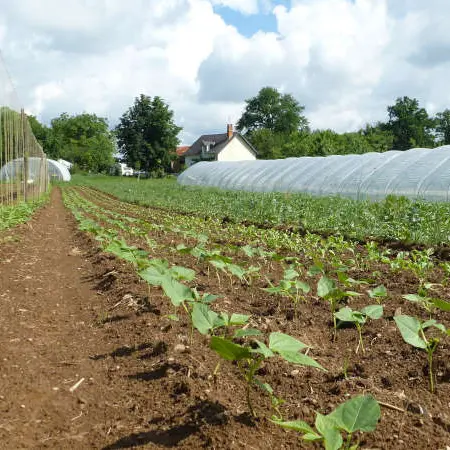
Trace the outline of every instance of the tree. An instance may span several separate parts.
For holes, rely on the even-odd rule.
[[[106,119],[99,117],[94,114],[85,113],[78,115],[70,116],[65,112],[51,121],[51,131],[49,134],[49,140],[47,148],[51,157],[67,159],[78,167],[83,170],[94,172],[103,172],[108,170],[113,165],[114,161],[113,156],[116,150],[114,137],[110,130]]]
[[[392,132],[388,128],[386,124],[380,122],[374,125],[367,124],[360,132],[363,135],[367,142],[369,147],[368,151],[379,152],[385,152],[394,149],[394,136]]]
[[[439,145],[450,145],[450,109],[445,109],[443,112],[437,113],[435,121],[436,121],[436,130],[438,137]]]
[[[424,108],[420,108],[418,100],[404,96],[403,98],[397,98],[395,105],[388,106],[389,121],[386,125],[386,129],[392,132],[394,137],[394,148],[400,150],[406,150],[412,147],[434,147],[435,142],[433,137],[432,130],[434,127],[434,121],[429,117],[427,112]]]
[[[268,87],[263,87],[255,97],[246,100],[246,106],[244,112],[238,122],[237,127],[238,131],[245,132],[251,135],[255,130],[266,129],[276,133],[291,133],[300,130],[306,130],[308,127],[308,121],[302,114],[304,107],[299,104],[292,95],[279,93],[276,88]]]
[[[134,105],[125,112],[120,119],[116,129],[119,148],[124,160],[129,166],[147,171],[162,170],[168,170],[170,166],[170,155],[179,143],[178,135],[182,129],[173,123],[173,113],[160,97],[151,97],[141,94],[139,98],[135,99]]]

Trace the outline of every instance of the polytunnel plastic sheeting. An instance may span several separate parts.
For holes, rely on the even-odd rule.
[[[369,153],[358,155],[334,155],[326,157],[313,157],[291,158],[280,160],[263,160],[235,162],[201,162],[192,166],[179,176],[178,181],[184,185],[212,186],[226,189],[269,192],[301,192],[316,195],[337,195],[350,198],[380,200],[391,194],[404,196],[414,199],[418,198],[431,201],[450,201],[450,145],[431,149],[418,148],[405,151],[391,151],[383,153]]]
[[[45,160],[47,162],[49,178],[61,181],[70,181],[71,177],[70,173],[66,167],[54,160],[35,157],[28,157],[28,181],[33,181],[38,179],[42,164]],[[20,158],[7,162],[0,170],[0,180],[6,180],[8,181],[23,176],[24,172],[23,168],[24,162],[24,158]]]

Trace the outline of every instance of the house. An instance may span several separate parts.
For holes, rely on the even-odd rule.
[[[185,162],[186,166],[188,167],[197,162],[202,161],[240,161],[255,160],[257,152],[254,148],[240,133],[233,130],[233,125],[227,124],[227,133],[204,135],[200,136],[184,154]]]
[[[185,153],[189,150],[190,146],[178,146],[176,149],[174,157],[171,162],[171,166],[172,172],[177,173],[179,173],[182,169],[185,164]]]

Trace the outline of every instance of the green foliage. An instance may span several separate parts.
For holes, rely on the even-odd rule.
[[[308,128],[308,124],[307,120],[302,114],[304,107],[300,105],[292,95],[288,94],[281,94],[277,89],[270,87],[263,87],[255,97],[246,100],[246,105],[245,110],[237,124],[237,130],[251,133],[256,130],[265,129],[278,133],[291,133],[298,130]]]
[[[173,113],[160,97],[151,97],[141,94],[139,98],[136,98],[134,104],[122,115],[116,128],[119,149],[125,162],[131,167],[150,172],[167,171],[170,166],[170,153],[175,149],[179,142],[178,135],[181,130],[173,121]]]
[[[375,430],[381,415],[380,407],[377,401],[369,395],[355,397],[338,406],[336,409],[326,416],[316,412],[315,429],[303,421],[289,421],[273,420],[274,423],[284,428],[294,430],[303,434],[303,440],[311,442],[318,441],[322,441],[325,450],[337,450],[342,448],[349,449],[356,449],[359,444],[352,445],[352,436],[356,431],[365,432],[371,432]],[[345,432],[347,436],[345,444],[342,435]]]
[[[437,336],[429,337],[426,336],[425,331],[431,327],[436,329],[445,335],[450,335],[450,329],[446,329],[444,325],[433,319],[422,321],[415,317],[404,315],[400,315],[393,317],[405,342],[417,348],[425,350],[427,352],[428,360],[429,384],[431,393],[435,393],[435,386],[433,368],[433,355],[438,346],[440,340]]]
[[[379,305],[370,305],[365,307],[364,307],[359,311],[353,310],[349,307],[342,308],[334,314],[336,318],[343,322],[348,322],[352,323],[356,326],[358,333],[359,337],[359,341],[358,345],[356,349],[356,354],[360,346],[364,354],[365,351],[362,336],[362,331],[363,327],[369,318],[374,320],[382,317],[383,313],[383,306]]]
[[[285,360],[294,364],[313,367],[323,370],[325,370],[319,363],[300,351],[309,347],[300,341],[286,334],[278,332],[272,332],[269,337],[269,343],[267,347],[265,343],[258,340],[255,341],[256,347],[248,345],[242,345],[234,343],[231,339],[216,336],[212,336],[210,344],[211,348],[221,357],[226,360],[236,362],[239,368],[241,374],[246,384],[246,392],[247,404],[250,412],[253,416],[257,416],[253,408],[250,395],[251,387],[255,385],[273,394],[272,390],[258,380],[256,376],[258,370],[265,359],[274,357],[278,355]]]
[[[294,314],[297,319],[297,312],[300,301],[305,300],[304,294],[310,293],[310,286],[306,283],[298,279],[299,274],[296,270],[292,269],[285,269],[283,279],[280,280],[278,285],[275,286],[271,284],[271,287],[267,288],[263,288],[264,291],[284,297],[286,297],[292,300],[294,304]]]
[[[334,280],[330,278],[325,275],[322,275],[317,284],[317,296],[323,299],[329,303],[332,317],[334,332],[334,340],[336,337],[336,332],[337,328],[335,311],[339,303],[345,299],[352,296],[358,296],[359,294],[353,291],[343,290],[339,288]]]
[[[21,223],[27,222],[32,216],[34,212],[46,202],[48,201],[48,196],[44,196],[39,200],[31,202],[23,202],[10,206],[4,206],[0,205],[0,231],[13,227]]]
[[[392,133],[394,137],[394,148],[400,150],[406,150],[415,147],[434,147],[435,143],[432,133],[434,126],[434,121],[429,117],[427,112],[424,108],[420,108],[418,100],[406,96],[397,98],[396,103],[387,108],[389,120],[385,128]]]
[[[70,116],[66,112],[51,121],[51,128],[48,129],[45,146],[50,157],[55,158],[62,158],[74,163],[75,170],[78,169],[83,171],[96,173],[108,171],[114,162],[113,155],[116,150],[112,133],[109,131],[107,119],[99,117],[94,114],[89,114],[85,113],[77,115]]]
[[[372,289],[367,291],[370,298],[373,298],[380,302],[380,299],[387,297],[387,291],[384,285],[380,285]]]
[[[291,225],[305,231],[329,234],[341,234],[347,238],[395,240],[431,245],[447,243],[450,235],[450,203],[436,203],[420,201],[412,201],[402,197],[391,196],[380,202],[359,201],[333,197],[320,198],[302,194],[266,193],[234,191],[179,185],[173,180],[143,180],[139,181],[125,177],[119,179],[111,177],[75,177],[72,182],[95,187],[116,196],[122,200],[134,203],[211,218],[225,218],[232,222],[243,222],[267,225]],[[380,259],[387,255],[379,255]]]
[[[450,109],[445,109],[444,111],[436,114],[436,130],[438,137],[438,145],[450,145]]]

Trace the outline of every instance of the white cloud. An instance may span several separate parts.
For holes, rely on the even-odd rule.
[[[240,12],[244,14],[258,14],[259,10],[258,0],[211,0],[213,5],[225,6]]]
[[[222,130],[228,120],[237,121],[245,99],[255,95],[262,86],[270,85],[294,94],[303,105],[313,127],[334,128],[341,131],[355,129],[369,121],[386,119],[386,106],[402,95],[414,96],[433,113],[450,106],[450,91],[446,90],[450,65],[450,37],[446,21],[450,8],[449,0],[292,0],[290,7],[277,6],[270,0],[133,0],[133,7],[119,0],[23,0],[15,2],[0,0],[0,46],[24,106],[46,122],[64,111],[69,113],[94,112],[108,117],[113,124],[140,93],[162,96],[176,113],[176,118],[184,128],[183,141],[188,144],[200,133]],[[213,5],[227,6],[247,15],[274,12],[278,29],[270,33],[260,31],[250,37],[243,36],[214,12]],[[7,94],[0,88],[0,104]]]

